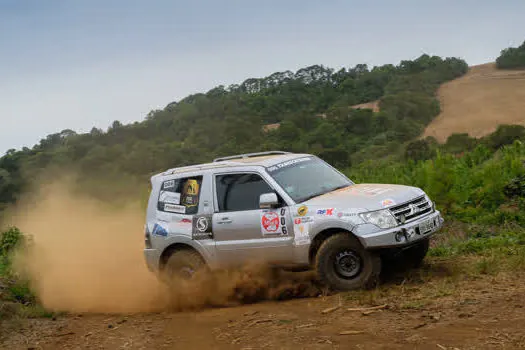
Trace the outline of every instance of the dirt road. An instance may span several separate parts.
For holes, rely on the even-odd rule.
[[[192,349],[254,349],[267,348],[290,349],[320,349],[339,348],[372,349],[510,349],[525,348],[525,279],[508,276],[481,276],[477,278],[461,279],[455,282],[448,277],[434,279],[430,282],[418,283],[417,279],[406,283],[392,282],[378,290],[355,292],[277,302],[264,302],[227,308],[206,309],[192,312],[113,315],[91,314],[60,316],[55,320],[43,319],[24,321],[21,326],[11,330],[2,345],[4,349]],[[385,308],[368,312],[347,309],[385,305]]]
[[[178,284],[175,293],[162,293],[158,282],[146,269],[141,253],[143,244],[141,211],[135,208],[107,213],[101,204],[54,189],[51,196],[42,196],[24,212],[17,224],[25,232],[33,232],[35,248],[22,254],[20,264],[29,272],[35,291],[45,307],[68,312],[53,319],[20,319],[0,320],[0,349],[188,349],[316,349],[343,348],[366,349],[508,349],[525,348],[525,272],[515,268],[499,270],[491,268],[491,260],[473,256],[446,258],[428,257],[423,268],[411,270],[385,270],[381,285],[374,290],[343,293],[327,296],[309,273],[258,274],[237,272],[209,281],[213,283],[185,290]],[[238,305],[231,307],[202,308],[204,304],[222,305],[233,296]],[[178,306],[193,304],[201,309],[183,312],[167,311]],[[379,306],[388,305],[371,313],[347,309]],[[247,300],[260,302],[246,305]]]

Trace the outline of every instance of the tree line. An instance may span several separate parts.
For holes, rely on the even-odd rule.
[[[512,47],[507,48],[501,51],[500,56],[496,59],[496,64],[499,69],[508,69],[525,68],[525,40],[523,44],[516,48]]]
[[[389,64],[370,68],[364,64],[338,70],[316,65],[300,69],[296,72],[278,72],[263,78],[251,78],[237,85],[219,86],[205,93],[192,94],[179,101],[171,102],[164,109],[151,111],[143,121],[124,125],[116,120],[106,131],[94,128],[88,133],[78,134],[70,129],[46,136],[34,147],[8,151],[0,160],[0,208],[14,202],[43,169],[66,169],[80,174],[80,182],[84,188],[109,198],[129,190],[125,180],[145,183],[150,175],[168,168],[210,161],[217,156],[276,149],[317,154],[338,167],[348,167],[368,159],[383,157],[403,148],[404,144],[420,134],[424,128],[441,111],[435,95],[440,84],[465,74],[468,69],[467,63],[460,59],[423,55],[413,60],[405,60],[396,65]],[[349,106],[379,99],[379,113],[368,109],[354,109]],[[271,123],[280,123],[280,128],[264,132],[263,126]]]

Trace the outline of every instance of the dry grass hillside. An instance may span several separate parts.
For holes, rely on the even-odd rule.
[[[525,125],[525,70],[497,70],[494,63],[472,66],[466,75],[443,85],[439,90],[439,97],[441,104],[442,112],[425,130],[424,136],[432,136],[441,142],[445,142],[448,136],[454,133],[466,133],[474,137],[482,137],[492,132],[501,124],[518,124]]]
[[[371,109],[375,112],[379,112],[379,100],[375,100],[377,101],[373,101],[356,105],[352,106],[351,107],[351,108],[358,109]]]

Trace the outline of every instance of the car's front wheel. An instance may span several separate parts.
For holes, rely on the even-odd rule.
[[[338,290],[351,290],[361,288],[369,288],[375,286],[378,280],[381,269],[381,260],[378,254],[365,250],[357,238],[348,233],[340,233],[332,236],[325,240],[321,245],[316,256],[316,270],[319,277],[322,282],[332,288]]]

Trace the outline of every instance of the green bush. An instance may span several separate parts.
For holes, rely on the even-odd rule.
[[[10,227],[5,231],[1,233],[0,238],[0,256],[6,257],[18,246],[23,243],[23,236],[19,229],[15,227]]]
[[[525,137],[525,127],[520,125],[499,125],[496,131],[485,138],[485,142],[489,145],[488,146],[495,150],[505,145],[511,144],[517,140],[523,140]]]
[[[418,161],[422,160],[426,160],[431,158],[435,156],[435,151],[433,143],[431,141],[424,139],[418,140],[411,142],[406,146],[405,153],[405,158]]]
[[[0,278],[6,287],[5,291],[1,296],[3,301],[18,303],[19,307],[12,310],[14,312],[2,314],[3,310],[0,310],[0,316],[8,318],[14,314],[25,317],[40,316],[44,316],[50,313],[43,311],[42,307],[37,305],[37,299],[31,290],[29,281],[23,279],[12,271],[11,264],[12,253],[19,247],[28,243],[28,241],[24,234],[16,227],[11,227],[0,234]]]
[[[504,192],[506,196],[510,198],[521,197],[525,197],[525,175],[521,175],[511,179],[511,180],[504,188]]]
[[[497,68],[502,69],[506,69],[525,68],[525,41],[522,45],[516,48],[509,48],[502,50],[500,56],[496,60]]]
[[[521,210],[521,202],[512,202],[520,198],[520,192],[525,185],[521,184],[520,179],[525,176],[525,145],[516,140],[512,145],[507,145],[494,152],[482,144],[460,157],[439,151],[432,159],[405,162],[390,160],[379,161],[375,160],[366,161],[347,170],[347,174],[357,182],[368,182],[393,183],[417,186],[425,190],[449,219],[467,222],[478,222],[487,225],[508,223],[525,224],[525,210]]]
[[[448,137],[444,147],[448,152],[455,153],[462,153],[466,151],[471,151],[476,145],[476,139],[471,137],[466,133],[455,133]]]

